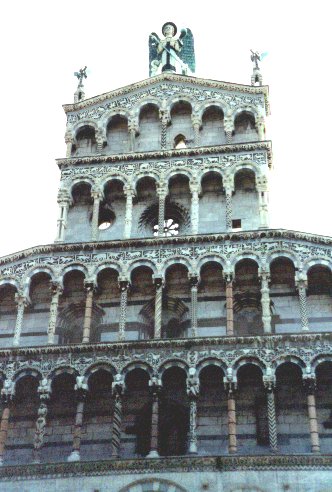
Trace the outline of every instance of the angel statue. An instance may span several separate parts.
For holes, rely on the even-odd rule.
[[[149,75],[153,76],[163,72],[173,72],[188,75],[195,73],[194,39],[190,28],[181,29],[180,37],[176,38],[177,30],[177,26],[171,22],[166,22],[162,28],[162,33],[165,39],[160,39],[156,33],[151,33],[149,37],[149,60],[150,64],[149,71]]]

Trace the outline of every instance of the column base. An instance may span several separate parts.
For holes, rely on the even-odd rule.
[[[194,455],[198,454],[197,445],[192,443],[189,445],[188,454]]]
[[[70,455],[68,456],[67,461],[70,462],[80,461],[80,455],[79,451],[75,450],[76,451],[72,451]]]
[[[160,457],[158,451],[154,450],[151,450],[146,457],[147,458],[158,458]]]

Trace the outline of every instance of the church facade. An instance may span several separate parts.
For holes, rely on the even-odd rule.
[[[227,492],[256,492],[289,491],[328,492],[332,482],[332,238],[268,227],[268,181],[272,166],[272,146],[265,136],[265,121],[269,113],[268,87],[263,85],[256,52],[251,86],[195,78],[193,74],[195,68],[193,35],[189,29],[178,32],[173,22],[164,24],[163,39],[150,35],[150,79],[85,100],[82,70],[76,74],[79,80],[74,103],[65,105],[67,156],[57,161],[61,174],[58,198],[59,216],[55,244],[38,246],[0,259],[0,377],[1,381],[0,488],[7,491],[158,492],[218,491]]]

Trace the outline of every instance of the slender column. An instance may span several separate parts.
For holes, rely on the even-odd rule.
[[[28,298],[20,293],[16,293],[15,296],[15,301],[17,304],[17,314],[14,334],[13,343],[14,346],[19,346],[23,322],[24,312],[25,308],[29,303]]]
[[[234,190],[234,185],[233,181],[231,177],[226,177],[224,180],[225,197],[226,201],[226,230],[228,231],[232,231],[232,194]]]
[[[12,381],[6,380],[3,388],[1,392],[2,408],[3,406],[0,427],[0,465],[2,467],[4,459],[5,449],[8,433],[9,420],[10,416],[13,394],[14,396],[14,385]]]
[[[188,454],[197,454],[197,401],[199,394],[199,379],[196,372],[195,368],[191,367],[189,370],[189,374],[187,380],[187,392],[189,400],[190,409],[189,418],[189,424],[188,447]]]
[[[231,455],[237,452],[237,444],[236,421],[236,411],[235,392],[237,388],[237,381],[235,377],[231,368],[228,368],[226,377],[224,379],[224,383],[227,394],[228,421],[228,450]]]
[[[296,288],[297,286],[299,296],[300,312],[302,330],[304,331],[308,331],[309,330],[309,326],[307,308],[307,298],[306,293],[307,283],[307,279],[305,275],[299,272],[297,272],[296,279],[295,278],[296,284]]]
[[[138,130],[139,130],[138,126],[138,122],[137,118],[131,118],[128,123],[129,139],[129,151],[134,153],[135,149],[136,135],[138,134]]]
[[[265,140],[265,124],[264,117],[262,116],[256,118],[256,128],[258,133],[258,137],[260,141]]]
[[[100,154],[102,152],[105,139],[105,137],[102,131],[103,130],[98,130],[96,134],[96,149],[98,154]]]
[[[268,185],[266,176],[256,176],[256,186],[258,195],[259,203],[260,224],[260,228],[263,229],[268,228],[269,221],[268,212]]]
[[[65,136],[66,150],[66,158],[70,158],[71,156],[73,141],[73,137],[71,133],[72,132],[66,132]]]
[[[161,381],[158,375],[154,375],[149,382],[150,391],[152,396],[152,409],[151,426],[151,430],[150,451],[147,456],[149,458],[154,458],[159,457],[158,448],[158,434],[159,412],[159,396],[161,389]]]
[[[161,123],[161,149],[166,149],[167,145],[167,127],[169,120],[169,115],[168,111],[164,105],[163,103],[162,107],[159,112],[159,115]]]
[[[198,284],[199,280],[197,275],[193,274],[189,274],[189,279],[191,286],[191,303],[190,307],[191,323],[191,333],[192,337],[197,337],[198,322],[197,315],[198,301],[197,297],[198,289]]]
[[[56,282],[52,282],[51,286],[52,298],[51,300],[50,311],[48,329],[48,344],[54,344],[55,331],[56,327],[57,318],[58,310],[59,298],[63,291],[62,286]]]
[[[231,144],[232,142],[232,136],[234,128],[234,124],[232,119],[228,117],[225,117],[224,120],[224,129],[226,136],[226,142],[227,144]]]
[[[201,120],[198,115],[193,115],[192,118],[192,122],[194,134],[194,144],[197,148],[200,144],[200,134]]]
[[[192,182],[191,184],[190,182],[191,198],[191,224],[192,234],[198,234],[199,220],[199,184],[196,182]]]
[[[226,288],[226,332],[227,336],[234,336],[234,324],[233,301],[233,273],[231,272],[224,271],[223,274],[225,280]]]
[[[71,200],[67,191],[65,190],[59,190],[58,196],[59,212],[59,218],[57,222],[57,231],[56,242],[62,242],[65,237],[65,232],[67,225],[68,216],[68,212]]]
[[[275,404],[275,378],[269,375],[263,377],[264,385],[266,389],[267,403],[268,430],[269,434],[269,443],[271,452],[275,453],[278,452],[277,431],[276,409]],[[272,371],[269,367],[267,370]]]
[[[124,235],[124,239],[129,239],[131,235],[132,222],[132,218],[133,200],[134,192],[135,191],[130,188],[125,188],[124,191],[126,198],[126,207],[125,216]]]
[[[74,431],[73,432],[73,438],[72,451],[66,460],[70,462],[76,461],[80,461],[80,453],[82,434],[83,417],[84,413],[84,407],[88,389],[88,387],[84,380],[84,376],[78,376],[76,380],[77,381],[75,387],[77,402]]]
[[[98,228],[100,203],[102,199],[103,195],[100,191],[95,190],[91,192],[92,197],[94,201],[93,202],[93,208],[91,226],[91,240],[93,241],[97,241],[98,239],[98,234],[99,230]]]
[[[167,194],[167,190],[164,184],[159,186],[157,189],[157,192],[159,201],[158,214],[158,235],[159,237],[163,237],[164,233],[165,211],[165,203]]]
[[[86,282],[85,285],[86,297],[85,312],[84,316],[83,333],[82,343],[89,343],[90,339],[91,324],[92,318],[93,295],[95,286],[92,282]]]
[[[117,374],[113,383],[112,384],[112,394],[114,398],[114,410],[112,424],[111,452],[112,458],[119,458],[119,454],[121,443],[121,437],[122,415],[122,407],[123,395],[125,388],[125,384],[123,375]]]
[[[125,331],[126,323],[127,307],[128,293],[129,283],[128,279],[124,277],[119,277],[120,300],[120,316],[119,325],[118,340],[121,341],[125,340]]]
[[[263,271],[260,272],[261,286],[261,296],[262,316],[263,326],[265,334],[271,334],[271,319],[270,302],[269,283],[270,277],[269,272]]]
[[[163,284],[163,279],[160,277],[155,277],[154,280],[156,293],[155,294],[155,317],[154,334],[154,338],[159,339],[157,338],[161,338],[162,315],[162,306]]]
[[[50,397],[51,387],[51,382],[44,378],[38,388],[38,391],[40,399],[40,405],[38,409],[38,414],[35,426],[35,432],[33,442],[33,463],[41,463],[41,450],[44,445],[44,441],[46,426],[46,419],[48,411],[48,407],[47,404]]]
[[[319,437],[317,417],[315,392],[316,388],[316,382],[315,378],[308,378],[304,380],[307,396],[308,415],[309,419],[309,425],[311,445],[311,453],[320,453],[320,441]]]

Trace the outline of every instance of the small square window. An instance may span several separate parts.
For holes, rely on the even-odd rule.
[[[240,230],[242,229],[241,220],[242,219],[236,219],[232,220],[232,229],[235,230]]]

